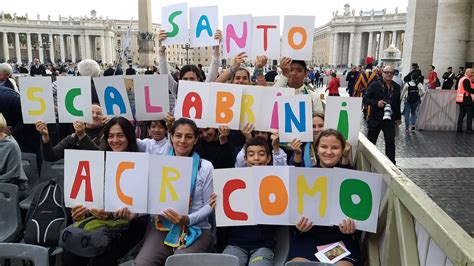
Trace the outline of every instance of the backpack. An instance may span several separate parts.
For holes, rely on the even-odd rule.
[[[32,201],[25,220],[24,231],[24,235],[23,235],[25,243],[30,244],[44,246],[46,247],[57,246],[61,230],[65,228],[68,223],[68,213],[65,207],[62,187],[53,179],[39,184],[35,190],[33,199]]]
[[[420,101],[419,100],[419,91],[418,84],[415,83],[415,86],[412,86],[409,82],[408,84],[407,101],[411,103]]]
[[[129,222],[127,220],[119,219],[109,219],[105,220],[99,219],[93,216],[90,216],[67,227],[61,232],[61,236],[59,242],[59,246],[68,251],[80,257],[92,258],[97,256],[104,252],[114,240],[119,239],[124,231],[128,229]]]

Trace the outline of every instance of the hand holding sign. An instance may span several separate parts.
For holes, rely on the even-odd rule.
[[[89,209],[86,207],[82,205],[77,205],[72,208],[71,214],[73,221],[79,221],[84,219],[89,212]]]
[[[289,76],[291,70],[290,65],[292,61],[292,59],[288,57],[282,57],[280,61],[280,67],[282,70],[282,75],[286,77],[290,77]]]
[[[163,216],[174,224],[178,224],[182,226],[185,225],[189,225],[189,216],[185,215],[181,215],[172,209],[168,209],[163,211]]]
[[[355,226],[354,220],[350,219],[345,219],[338,225],[341,233],[346,234],[352,234],[356,231]]]
[[[125,219],[130,221],[131,220],[138,216],[138,214],[130,212],[130,210],[126,207],[124,207],[115,212],[114,216],[121,219]]]
[[[50,141],[49,136],[49,132],[46,123],[42,121],[38,121],[35,123],[36,129],[39,133],[40,133],[42,137],[42,141],[43,143],[47,143]]]
[[[86,135],[85,130],[85,124],[83,122],[79,121],[75,121],[73,124],[73,128],[74,126],[76,136],[80,139],[79,140],[83,139]]]
[[[307,217],[302,216],[296,224],[296,228],[301,232],[307,232],[312,228],[313,224]]]
[[[235,73],[240,67],[241,64],[245,62],[248,57],[246,53],[247,52],[241,52],[235,56],[232,62],[232,69],[231,71]]]

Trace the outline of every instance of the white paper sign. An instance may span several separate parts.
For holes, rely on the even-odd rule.
[[[257,112],[255,113],[255,117],[256,121],[254,124],[256,130],[268,132],[274,132],[278,131],[279,125],[279,117],[278,104],[277,99],[281,96],[285,96],[294,95],[295,90],[291,88],[265,87],[255,86],[251,87],[245,86],[242,94],[255,95],[254,104],[255,107],[252,107],[252,109],[256,108]],[[259,95],[260,91],[264,93]]]
[[[164,74],[159,75],[139,75],[133,76],[134,83],[135,105],[136,112],[135,117],[138,121],[150,121],[163,119],[169,111],[168,75]]]
[[[42,121],[46,123],[55,123],[56,121],[55,116],[51,77],[20,77],[19,79],[20,93],[21,107],[24,124],[33,124],[38,121]]]
[[[216,222],[217,226],[255,225],[254,206],[254,186],[255,182],[251,174],[252,168],[236,168],[234,169],[218,169],[213,171],[213,179],[214,191],[217,195],[216,214]]]
[[[290,142],[297,139],[303,142],[309,142],[313,141],[312,128],[312,104],[310,95],[294,95],[290,96],[284,96],[278,97],[279,131],[280,142]]]
[[[196,82],[181,80],[180,79],[178,91],[178,95],[174,115],[176,120],[183,117],[192,119],[196,123],[198,127],[203,128],[213,126],[210,121],[210,115],[208,106],[210,101],[210,83]]]
[[[59,76],[57,79],[57,98],[59,122],[64,123],[71,123],[77,120],[92,124],[92,118],[91,81],[89,76],[79,76],[75,77],[67,76]]]
[[[191,47],[197,47],[212,46],[219,45],[219,40],[214,39],[214,35],[218,27],[218,6],[209,6],[207,7],[194,7],[190,8],[190,43]]]
[[[352,145],[352,159],[354,161],[357,150],[359,133],[361,122],[361,115],[362,97],[344,97],[330,96],[326,98],[325,119],[325,128],[330,128],[335,129],[342,133],[345,138]]]
[[[289,57],[295,60],[312,60],[312,53],[313,39],[315,16],[284,16],[284,23],[282,41],[282,46],[281,57]]]
[[[381,197],[381,191],[383,179],[380,174],[360,171],[337,168],[337,172],[332,173],[333,182],[332,180],[331,209],[331,224],[338,225],[343,219],[352,218],[355,223],[356,229],[376,233],[379,208]]]
[[[115,152],[106,152],[106,159],[105,184],[105,210],[113,212],[118,210],[123,207],[127,207],[131,212],[138,213],[147,213],[148,189],[148,177],[149,157],[149,153]]]
[[[185,44],[189,42],[188,16],[188,3],[182,3],[180,4],[166,6],[162,8],[162,18],[161,29],[167,32],[168,36],[163,42],[162,40],[162,45],[167,46],[175,44]]]
[[[282,225],[289,224],[289,167],[271,166],[256,166],[251,168],[253,171],[253,176],[255,180],[257,190],[255,195],[258,195],[257,206],[255,210],[255,215],[259,224],[269,224]]]
[[[241,52],[245,52],[249,55],[251,50],[252,19],[252,15],[237,15],[235,16],[224,16],[223,19],[224,57],[227,58],[232,58]]]
[[[209,106],[210,116],[211,120],[214,125],[227,125],[232,129],[239,130],[240,119],[241,103],[242,88],[246,86],[232,84],[220,83],[211,83],[211,89]]]
[[[95,208],[104,209],[104,151],[66,150],[65,149],[64,163],[64,192],[65,206],[71,208],[78,205],[82,205],[88,208]]]
[[[171,208],[181,214],[187,214],[189,210],[189,203],[192,169],[192,158],[190,157],[169,156],[159,155],[150,155],[148,190],[148,213],[153,214],[162,214],[163,210]]]
[[[330,193],[329,178],[332,178],[333,169],[321,169],[293,167],[294,168],[290,168],[289,188],[290,200],[290,224],[296,224],[302,216],[306,217],[316,225],[330,225]]]
[[[252,24],[252,44],[251,49],[250,58],[256,58],[256,56],[266,55],[270,59],[280,59],[280,16],[272,16],[270,17],[253,17]]]
[[[100,77],[94,78],[95,87],[102,107],[107,117],[122,116],[130,120],[133,119],[129,100],[126,88],[124,82],[123,76],[107,76],[105,77]]]

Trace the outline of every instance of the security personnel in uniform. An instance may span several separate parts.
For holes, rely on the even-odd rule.
[[[467,118],[466,133],[473,133],[472,126],[473,111],[474,107],[473,105],[474,91],[474,84],[472,81],[472,70],[473,69],[469,68],[465,70],[465,75],[459,81],[457,90],[456,103],[459,104],[460,108],[457,125],[457,132],[459,133],[463,132],[462,127],[463,121],[467,113]]]

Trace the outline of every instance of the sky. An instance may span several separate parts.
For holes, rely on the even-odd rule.
[[[193,0],[188,2],[188,7],[209,6],[213,6],[217,5],[219,9],[220,25],[222,25],[222,16],[229,15],[237,15],[250,14],[254,16],[274,16],[279,15],[282,21],[284,15],[308,15],[315,16],[315,28],[327,23],[331,20],[333,12],[337,9],[339,14],[343,14],[344,4],[349,3],[355,10],[357,16],[360,10],[369,11],[372,9],[379,10],[386,8],[387,13],[394,13],[396,7],[398,6],[399,13],[405,13],[408,5],[408,0],[296,0],[230,0]],[[24,16],[27,12],[29,19],[36,19],[38,13],[42,20],[46,20],[49,13],[52,20],[58,20],[59,14],[63,17],[77,17],[86,15],[90,18],[90,11],[94,8],[97,12],[97,16],[107,17],[111,19],[128,19],[132,18],[137,19],[138,15],[138,0],[88,0],[70,1],[48,0],[34,1],[30,0],[26,1],[16,1],[0,0],[1,2],[8,1],[8,4],[2,6],[2,11],[13,14],[14,12],[19,16]],[[186,2],[182,0],[151,0],[152,10],[152,18],[154,23],[161,23],[161,7]]]

